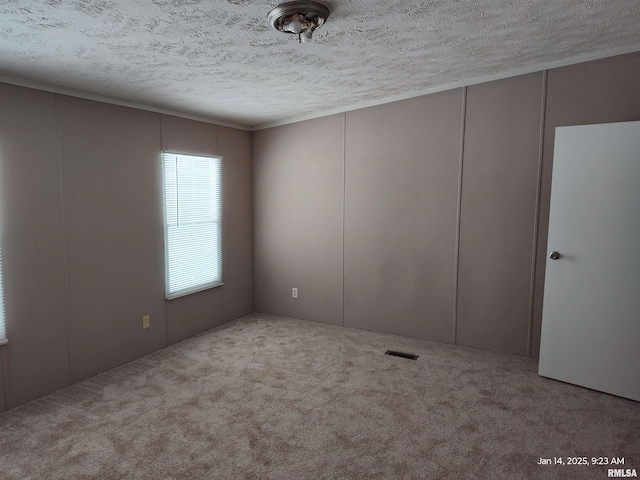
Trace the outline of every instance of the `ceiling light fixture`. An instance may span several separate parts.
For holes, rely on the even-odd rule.
[[[294,34],[298,36],[299,42],[311,42],[314,31],[325,23],[330,13],[328,8],[322,4],[312,1],[291,1],[280,5],[271,10],[268,15],[268,21],[274,28],[282,32]]]

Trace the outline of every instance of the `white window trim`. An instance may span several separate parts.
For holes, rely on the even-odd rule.
[[[163,151],[161,156],[162,166],[163,212],[164,235],[165,245],[165,298],[169,300],[223,285],[223,280],[222,235],[223,230],[222,205],[222,157],[218,156],[212,156],[185,154],[167,151]],[[184,288],[171,290],[170,272],[170,232],[170,228],[167,216],[167,192],[166,163],[168,157],[211,159],[217,162],[216,168],[218,173],[217,190],[217,208],[216,212],[218,220],[216,221],[219,237],[216,245],[218,254],[216,259],[219,273],[216,278],[210,281],[189,286]]]

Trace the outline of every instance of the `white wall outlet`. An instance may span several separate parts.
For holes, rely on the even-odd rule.
[[[150,328],[150,315],[146,315],[142,317],[143,325],[143,329],[147,329]]]
[[[292,288],[292,298],[298,298],[298,288],[294,288],[296,287]]]

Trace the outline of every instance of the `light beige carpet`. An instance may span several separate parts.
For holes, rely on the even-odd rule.
[[[640,470],[640,403],[539,377],[534,360],[370,332],[257,314],[253,314],[4,414],[0,415],[0,478],[5,479],[555,479],[606,479],[608,466],[582,465],[568,466],[538,465],[540,458],[595,457],[624,457],[625,467]],[[417,361],[383,355],[388,348],[419,354]]]

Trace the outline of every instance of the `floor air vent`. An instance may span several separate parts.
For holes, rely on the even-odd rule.
[[[419,356],[414,354],[397,351],[391,350],[387,350],[384,355],[389,355],[393,356],[400,357],[412,360],[416,360]]]

